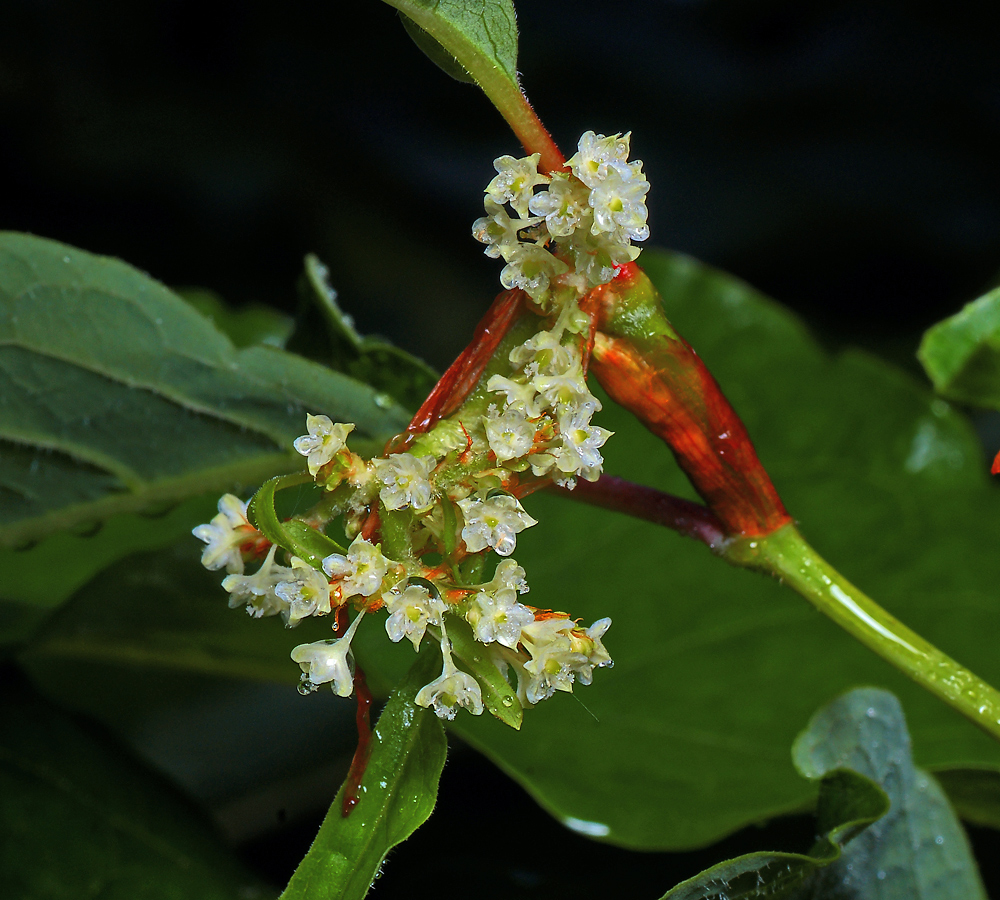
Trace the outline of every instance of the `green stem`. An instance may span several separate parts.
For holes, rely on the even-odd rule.
[[[793,525],[786,525],[763,537],[736,539],[721,554],[732,563],[770,573],[795,590],[855,638],[994,737],[1000,740],[1000,692],[949,657],[883,609],[835,570],[809,545]]]

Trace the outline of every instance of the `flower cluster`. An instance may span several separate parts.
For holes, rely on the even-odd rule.
[[[580,293],[611,280],[620,266],[637,258],[639,251],[631,242],[645,240],[649,234],[645,197],[649,189],[640,161],[628,161],[630,135],[600,136],[588,131],[580,139],[577,153],[568,160],[564,169],[545,175],[538,172],[539,153],[520,159],[504,155],[493,162],[498,174],[485,189],[485,216],[473,223],[473,237],[487,245],[485,253],[492,258],[503,258],[506,264],[499,279],[505,288],[522,288],[537,302],[544,302],[554,285],[573,285]]]
[[[487,706],[500,717],[497,673],[510,680],[504,704],[528,706],[592,680],[594,669],[613,663],[602,641],[611,621],[605,617],[586,629],[568,615],[524,604],[526,574],[513,558],[519,534],[537,524],[520,500],[551,482],[573,489],[578,478],[595,481],[603,469],[602,447],[612,433],[590,422],[602,406],[586,385],[591,323],[579,300],[639,253],[630,243],[647,238],[643,164],[628,161],[629,135],[606,137],[587,132],[563,171],[540,175],[537,156],[496,160],[497,176],[486,190],[487,215],[474,229],[490,255],[505,258],[504,285],[523,288],[535,301],[519,311],[519,338],[493,354],[485,376],[464,389],[454,412],[395,438],[384,455],[367,461],[347,447],[355,426],[308,414],[305,434],[293,442],[323,498],[313,508],[281,526],[271,508],[263,512],[228,494],[219,501],[219,515],[193,531],[206,545],[201,559],[207,568],[228,570],[223,583],[232,607],[244,606],[253,617],[281,616],[289,628],[308,618],[335,614],[335,638],[298,645],[290,654],[301,669],[300,692],[309,693],[326,683],[341,697],[353,693],[356,673],[351,646],[360,626],[380,613],[388,640],[418,649],[429,640],[441,646],[442,674],[417,692],[416,702],[449,719],[462,706],[478,716]],[[326,528],[337,519],[348,546],[337,544]],[[243,572],[250,560],[260,561],[255,573]],[[489,575],[490,552],[501,558]]]

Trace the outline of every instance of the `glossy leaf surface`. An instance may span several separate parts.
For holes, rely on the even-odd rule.
[[[289,445],[303,430],[305,412],[323,412],[336,420],[356,422],[357,449],[372,448],[406,424],[406,414],[391,401],[376,403],[376,390],[296,356],[269,347],[251,346],[241,350],[184,301],[141,272],[121,262],[31,236],[7,233],[0,235],[0,487],[0,546],[16,547],[60,530],[99,523],[114,514],[162,508],[207,491],[258,482],[265,476],[298,467]]]
[[[989,769],[1000,763],[1000,748],[815,612],[800,597],[759,575],[726,566],[703,547],[657,527],[550,496],[532,496],[524,505],[541,524],[519,536],[516,558],[528,573],[532,604],[566,610],[586,623],[608,614],[615,622],[604,640],[617,664],[572,697],[560,694],[527,713],[519,735],[486,718],[458,717],[454,727],[523,783],[557,817],[598,837],[636,848],[684,848],[706,844],[745,824],[808,805],[814,790],[797,776],[787,754],[798,727],[820,704],[861,680],[891,688],[904,702],[921,765],[947,767],[977,763]],[[991,637],[1000,631],[995,585],[1000,584],[1000,504],[985,475],[982,452],[965,420],[897,370],[861,352],[828,357],[793,317],[744,284],[683,257],[645,251],[641,261],[664,295],[668,316],[704,359],[744,420],[788,508],[818,552],[902,620],[993,684],[1000,682],[1000,666]],[[594,421],[617,432],[606,444],[607,472],[690,497],[666,449],[621,412],[607,405]],[[362,633],[360,646],[369,654],[381,653],[376,635]]]
[[[388,851],[424,823],[433,809],[448,746],[440,721],[428,710],[415,705],[413,699],[420,688],[435,677],[440,665],[440,654],[425,651],[406,678],[392,694],[375,727],[372,753],[362,784],[358,802],[348,817],[342,816],[343,786],[335,799],[310,850],[297,869],[280,900],[358,900],[365,896]]]
[[[792,753],[797,768],[807,777],[816,778],[838,769],[851,769],[879,783],[892,801],[889,813],[853,839],[842,858],[825,870],[816,873],[807,893],[809,897],[841,898],[853,897],[875,900],[987,900],[966,836],[941,788],[933,778],[913,765],[910,742],[902,709],[894,696],[882,690],[859,689],[840,697],[819,711],[796,742]]]
[[[140,897],[150,900],[186,900],[192,896],[209,900],[251,900],[268,896],[267,889],[245,873],[198,814],[158,776],[143,767],[102,734],[53,709],[18,680],[13,684],[8,670],[0,703],[0,879],[5,897],[72,899],[98,896],[112,900]]]

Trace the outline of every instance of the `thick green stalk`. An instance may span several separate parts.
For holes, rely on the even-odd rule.
[[[773,574],[794,589],[855,638],[994,737],[1000,740],[1000,692],[949,657],[883,609],[835,570],[808,544],[794,525],[788,524],[768,535],[733,540],[721,553],[731,563]]]

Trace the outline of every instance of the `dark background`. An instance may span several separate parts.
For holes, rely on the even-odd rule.
[[[375,0],[294,4],[155,0],[139,3],[3,0],[0,20],[0,228],[24,230],[125,259],[171,285],[209,287],[237,306],[262,301],[296,313],[295,284],[305,252],[315,252],[331,267],[331,280],[363,332],[380,332],[442,369],[459,350],[498,286],[499,268],[469,236],[495,156],[518,151],[502,120],[474,88],[448,80],[413,47],[390,8]],[[691,254],[737,274],[799,312],[827,345],[862,344],[918,372],[912,356],[921,331],[992,285],[1000,272],[1000,73],[996,23],[959,14],[951,4],[924,15],[911,3],[678,0],[674,2],[522,2],[520,67],[528,96],[568,155],[581,131],[633,131],[633,156],[643,159],[649,179],[651,242]],[[625,871],[629,896],[652,897],[725,854],[758,848],[807,849],[812,837],[808,818],[751,831],[703,854],[665,857],[599,847],[560,828],[470,751],[458,749],[444,774],[440,812],[392,860],[375,896],[401,896],[418,879],[439,879],[442,890],[476,881],[478,896],[577,896],[582,884],[612,890]],[[242,844],[247,860],[279,882],[303,852],[319,820],[306,815],[282,829],[279,800],[273,824]],[[551,859],[587,861],[569,882]],[[997,849],[993,833],[975,832],[981,858]],[[532,851],[513,857],[500,851],[511,839]]]

